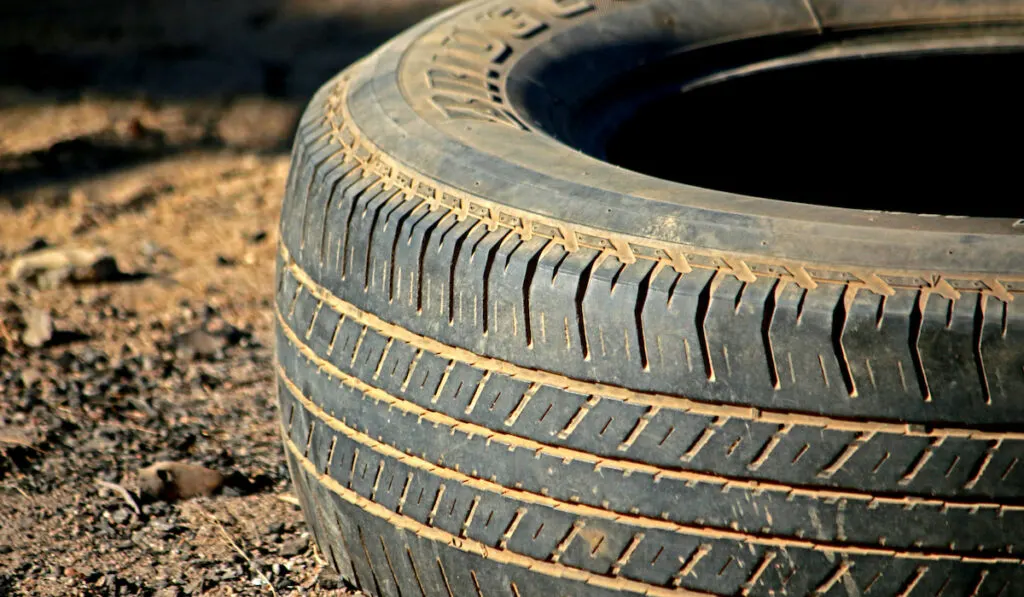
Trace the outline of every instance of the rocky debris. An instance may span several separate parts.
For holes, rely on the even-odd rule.
[[[224,476],[219,472],[194,463],[163,461],[154,464],[139,471],[138,478],[140,491],[144,496],[169,502],[196,497],[209,497],[219,491],[224,486]]]
[[[53,323],[49,312],[45,310],[34,308],[30,308],[24,313],[25,327],[21,337],[23,345],[33,348],[38,348],[44,346],[53,336]]]
[[[317,578],[318,587],[323,590],[332,591],[346,588],[345,584],[339,575],[335,571],[325,568],[319,574]]]
[[[287,557],[293,557],[303,554],[308,549],[309,543],[309,539],[306,537],[300,537],[283,542],[279,551],[280,555]]]
[[[12,262],[9,275],[12,280],[33,283],[41,289],[50,289],[58,287],[67,281],[79,283],[94,283],[115,279],[121,275],[116,260],[105,249],[97,247],[87,248],[72,248],[45,249],[28,253],[17,258]]]
[[[190,331],[177,337],[174,342],[176,356],[185,361],[189,361],[199,358],[214,360],[222,358],[224,349],[228,346],[228,339],[223,336],[214,334],[200,328]]]

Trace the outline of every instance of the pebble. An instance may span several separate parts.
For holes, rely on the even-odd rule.
[[[305,552],[308,548],[309,542],[308,538],[301,537],[285,541],[281,546],[279,552],[282,557],[292,557],[297,556]]]
[[[202,329],[195,329],[178,337],[175,342],[175,353],[178,358],[184,360],[194,360],[195,358],[218,359],[223,356],[223,350],[227,343],[227,339],[222,336],[215,335]]]
[[[119,509],[114,511],[111,516],[113,521],[118,524],[123,524],[129,521],[131,517],[131,513],[124,509]]]
[[[285,526],[282,522],[275,522],[268,525],[267,530],[267,534],[272,535],[279,535],[284,532]]]
[[[31,308],[27,310],[24,317],[26,327],[22,335],[22,343],[27,346],[33,348],[38,348],[44,346],[53,336],[53,324],[49,312],[41,309]]]
[[[138,476],[140,491],[145,496],[166,501],[213,495],[221,488],[224,482],[224,477],[221,473],[194,463],[164,461],[159,462],[139,471]]]
[[[120,273],[115,259],[104,248],[62,248],[44,249],[26,254],[14,260],[10,269],[10,279],[17,281],[34,282],[40,289],[52,289],[58,287],[68,280],[79,282],[99,282],[116,278]]]
[[[324,590],[339,590],[345,588],[345,586],[340,576],[334,571],[327,569],[322,569],[317,578],[317,582],[320,588]]]

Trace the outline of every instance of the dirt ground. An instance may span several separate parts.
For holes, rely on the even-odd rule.
[[[0,314],[0,595],[159,595],[350,594],[315,551],[292,493],[279,440],[273,378],[271,297],[278,214],[294,124],[305,101],[322,81],[401,29],[449,2],[442,0],[197,0],[96,0],[87,4],[69,0],[0,3]],[[137,470],[159,460],[197,462],[229,476],[219,495],[169,503],[139,495]],[[21,279],[16,263],[51,248],[105,249],[118,266],[67,279]]]

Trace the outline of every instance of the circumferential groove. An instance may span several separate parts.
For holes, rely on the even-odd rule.
[[[915,371],[917,375],[920,390],[925,401],[931,401],[931,396],[920,350],[920,339],[925,307],[928,299],[929,294],[922,290],[918,294],[918,298],[910,315],[910,327],[909,346]]]

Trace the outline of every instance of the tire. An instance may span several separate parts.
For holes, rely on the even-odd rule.
[[[938,217],[776,201],[690,186],[619,168],[596,157],[593,148],[623,103],[590,104],[639,66],[748,40],[798,40],[797,56],[848,32],[907,31],[934,42],[946,31],[921,28],[939,19],[1002,27],[997,39],[1015,41],[1024,6],[1015,1],[649,0],[509,0],[459,5],[413,28],[327,83],[312,100],[299,125],[282,213],[276,296],[278,384],[285,450],[298,494],[322,554],[353,584],[373,596],[697,595],[1024,595],[1024,301],[1024,234],[1012,218]],[[593,115],[592,127],[573,128],[579,114]]]

